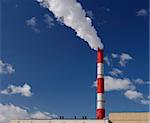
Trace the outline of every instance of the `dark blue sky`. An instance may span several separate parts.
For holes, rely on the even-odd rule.
[[[11,75],[5,75],[1,77],[1,88],[5,89],[9,84],[18,86],[27,83],[32,86],[32,91],[34,95],[30,97],[25,97],[18,95],[10,95],[12,96],[1,95],[1,102],[5,104],[11,103],[20,106],[28,107],[32,110],[36,110],[32,107],[37,107],[39,110],[54,113],[68,117],[87,115],[89,117],[95,117],[95,106],[96,90],[91,86],[96,79],[96,51],[92,50],[84,41],[75,35],[75,32],[71,29],[57,22],[52,13],[42,7],[35,0],[2,0],[1,12],[2,16],[1,21],[1,46],[1,52],[2,50],[1,60],[14,66],[15,70],[15,73]],[[120,78],[127,78],[131,79],[141,78],[146,83],[149,79],[149,52],[148,21],[148,0],[82,0],[78,0],[86,11],[92,11],[93,15],[93,24],[95,27],[104,44],[104,55],[110,57],[112,53],[118,54],[125,53],[130,54],[134,59],[128,63],[126,67],[120,67],[116,61],[113,62],[114,66],[109,66],[105,64],[105,75],[108,75],[109,71],[115,66],[125,72]],[[110,91],[105,94],[106,104],[106,109],[107,113],[117,111],[148,111],[148,105],[144,105],[137,101],[127,99],[124,95],[124,91]],[[148,95],[148,84],[135,85],[137,90],[143,94],[146,99]],[[37,18],[37,23],[36,27],[40,32],[36,32],[25,22],[33,17]],[[47,14],[54,19],[53,23],[54,25],[50,29],[44,21],[44,15]],[[137,16],[137,12],[142,9],[147,11],[146,15]]]

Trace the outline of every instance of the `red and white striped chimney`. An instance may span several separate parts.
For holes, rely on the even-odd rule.
[[[97,55],[97,102],[96,117],[98,119],[103,119],[105,116],[104,101],[104,63],[103,65],[104,61],[103,54],[103,50],[99,49],[98,48]]]

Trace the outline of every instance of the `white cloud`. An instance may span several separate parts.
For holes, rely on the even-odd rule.
[[[128,99],[132,100],[143,99],[143,94],[134,90],[127,90],[124,94]]]
[[[119,64],[122,66],[126,66],[127,61],[132,60],[134,59],[128,54],[124,53],[123,52],[120,56],[120,59]]]
[[[141,103],[145,105],[150,105],[150,95],[146,97],[148,98],[147,99],[143,99],[142,98]]]
[[[40,31],[37,27],[37,21],[36,17],[33,17],[28,20],[26,20],[27,27],[28,26],[32,28],[30,29],[32,29],[36,32],[40,32]]]
[[[9,120],[12,119],[20,119],[29,118],[28,112],[26,110],[12,104],[5,104],[7,105],[0,104],[0,122],[3,123],[9,123]]]
[[[87,16],[88,16],[92,19],[94,19],[94,15],[92,11],[91,10],[87,10],[89,11],[86,11]]]
[[[50,15],[46,14],[44,14],[44,18],[45,18],[44,22],[48,25],[48,28],[52,28],[50,27],[54,26],[54,20]]]
[[[109,72],[110,75],[115,76],[122,75],[123,73],[123,71],[117,68],[113,68],[112,71]]]
[[[145,82],[148,84],[150,84],[150,81]]]
[[[118,58],[120,56],[118,54],[112,53],[112,58]]]
[[[6,95],[19,94],[23,95],[21,96],[26,96],[27,97],[32,96],[33,93],[31,91],[31,86],[27,84],[24,84],[22,87],[20,86],[9,85],[7,89],[2,90],[0,93]]]
[[[36,17],[33,17],[28,20],[26,22],[28,26],[36,26],[37,24],[37,22]]]
[[[105,56],[104,59],[104,60],[109,67],[111,64],[111,60],[107,57],[109,56]]]
[[[135,89],[135,87],[130,80],[131,79],[123,78],[124,79],[118,78],[114,78],[110,76],[105,76],[105,90],[108,91],[112,91],[117,90],[115,91],[124,90],[131,89]]]
[[[141,103],[145,105],[150,105],[150,100],[144,100],[146,99],[142,100],[141,99]]]
[[[135,87],[129,79],[125,78],[122,79],[114,78],[110,76],[105,76],[104,80],[105,79],[104,85],[105,84],[104,88],[105,86],[105,91],[115,91],[126,90],[131,89],[131,90],[135,89]],[[93,85],[95,88],[97,86],[96,82],[94,82]]]
[[[119,62],[118,65],[119,63],[122,67],[125,66],[126,66],[126,64],[129,60],[133,60],[133,56],[132,58],[129,54],[125,53],[118,54],[114,53],[112,53],[110,57],[110,59],[108,56],[104,57],[104,59],[108,66],[109,65],[110,66],[114,59],[120,60],[119,61]]]
[[[30,115],[31,118],[36,119],[46,119],[57,118],[58,116],[54,114],[51,114],[47,112],[42,112],[38,111]]]
[[[133,83],[134,82],[138,84],[144,84],[145,83],[142,79],[138,78],[137,79],[133,79]]]
[[[59,117],[55,114],[51,114],[47,112],[43,112],[37,111],[38,112],[30,113],[30,118],[37,119],[49,119],[55,118]]]
[[[46,112],[42,112],[38,111],[34,113],[30,113],[25,109],[22,108],[18,106],[16,106],[12,104],[0,104],[0,123],[10,123],[8,122],[12,119],[28,119],[32,118],[37,119],[49,119],[57,117],[57,115],[52,114],[52,115]]]
[[[120,55],[121,54],[112,53],[111,56],[111,60],[115,59],[119,59],[119,64],[122,66],[126,66],[126,64],[129,60],[133,60],[133,56],[132,58],[129,54],[125,53],[123,53]],[[110,60],[109,58],[107,61]]]
[[[136,14],[138,16],[147,16],[148,15],[148,11],[144,9],[141,9],[137,11]]]
[[[11,74],[15,72],[15,70],[11,64],[5,63],[1,60],[0,61],[0,75],[5,74]]]

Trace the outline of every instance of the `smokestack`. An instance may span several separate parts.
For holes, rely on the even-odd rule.
[[[96,117],[98,119],[103,119],[105,116],[104,101],[104,72],[103,68],[104,70],[104,66],[103,62],[104,64],[103,55],[103,50],[102,50],[98,48],[97,55],[97,102]]]

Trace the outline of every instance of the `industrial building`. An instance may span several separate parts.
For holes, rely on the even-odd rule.
[[[10,123],[150,123],[150,112],[121,112],[119,113],[110,113],[109,116],[108,120],[91,119],[59,119],[43,120],[33,120],[35,119],[29,120],[11,120]]]
[[[87,119],[83,120],[79,119],[70,120],[62,119],[58,120],[54,119],[56,120],[13,120],[9,123],[109,123],[108,120],[87,120],[89,119],[85,120]]]
[[[110,123],[150,123],[150,112],[122,112],[118,113],[110,113],[109,116]]]

